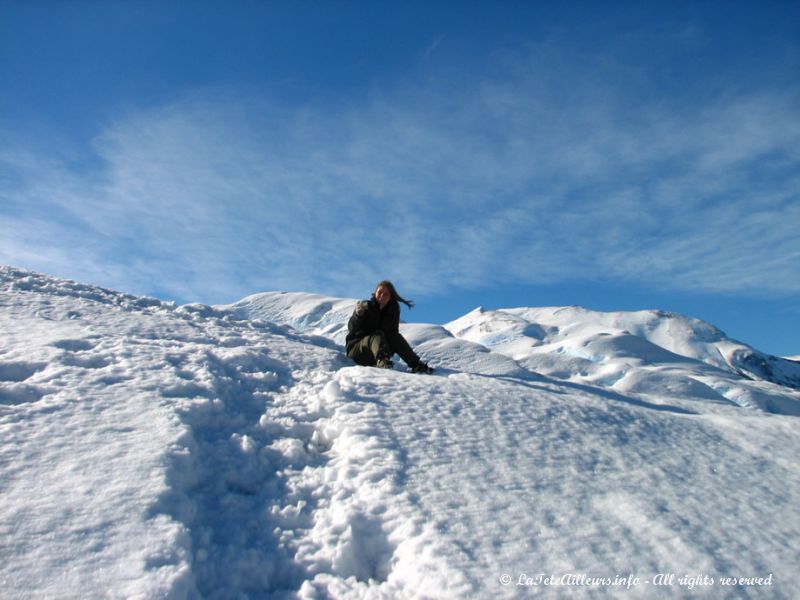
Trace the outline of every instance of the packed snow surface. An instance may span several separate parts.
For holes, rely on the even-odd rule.
[[[596,313],[575,307],[477,310],[447,325],[403,325],[401,331],[437,372],[432,376],[354,366],[340,348],[354,300],[287,293],[258,294],[228,307],[180,306],[5,267],[0,270],[0,593],[3,598],[647,598],[798,598],[800,399],[798,363],[764,355],[700,321],[663,313]]]

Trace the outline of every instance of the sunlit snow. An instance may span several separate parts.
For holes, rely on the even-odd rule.
[[[764,354],[696,319],[659,312],[599,313],[575,307],[476,310],[446,325],[403,324],[402,331],[422,357],[438,369],[433,376],[353,366],[340,347],[355,300],[296,293],[257,294],[230,306],[174,305],[2,266],[0,272],[0,595],[4,598],[675,598],[797,598],[800,588],[796,573],[800,543],[800,364]]]

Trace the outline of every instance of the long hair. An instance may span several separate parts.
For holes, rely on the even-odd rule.
[[[391,297],[393,301],[400,302],[404,304],[409,307],[409,309],[413,308],[414,302],[406,299],[399,295],[394,285],[391,281],[385,280],[380,282],[375,286],[375,290],[383,287],[389,290]]]

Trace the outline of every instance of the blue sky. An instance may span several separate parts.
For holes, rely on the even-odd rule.
[[[709,320],[732,336],[774,354],[800,353],[800,2],[278,2],[0,1],[0,262],[180,302],[226,303],[263,290],[296,290],[351,297],[367,296],[378,279],[389,278],[419,305],[405,319],[443,323],[473,308],[578,304],[601,310],[665,309]]]

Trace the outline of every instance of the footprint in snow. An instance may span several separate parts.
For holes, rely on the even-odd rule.
[[[37,372],[45,368],[47,363],[25,362],[0,362],[0,381],[9,382],[21,382],[25,381],[31,377]]]
[[[44,392],[35,386],[18,383],[13,383],[9,385],[0,384],[0,405],[16,405],[20,404],[33,403],[38,401],[44,396]]]
[[[96,343],[83,339],[65,339],[53,343],[52,346],[70,352],[77,352],[91,350],[96,346]]]

